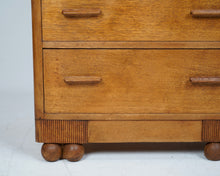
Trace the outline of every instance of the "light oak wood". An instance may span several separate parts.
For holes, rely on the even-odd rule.
[[[85,9],[79,8],[81,9],[64,9],[62,12],[65,17],[95,17],[100,15],[101,14],[101,10],[97,8],[96,9],[92,8],[94,9]]]
[[[220,5],[219,0],[199,0],[201,1],[189,0],[180,1],[174,0],[166,0],[168,1],[160,0],[155,1],[149,0],[140,1],[134,0],[84,0],[42,0],[43,34],[43,40],[46,41],[220,41],[220,26],[219,19],[213,19],[211,20],[207,19],[203,20],[192,18],[189,11],[196,9],[211,9],[215,6],[215,9],[220,9]],[[62,14],[62,9],[75,9],[77,8],[98,8],[102,10],[102,15],[95,18],[82,18],[78,19],[74,18],[65,18]]]
[[[220,18],[220,9],[198,9],[196,10],[192,10],[191,13],[192,16],[198,18]]]
[[[55,114],[48,114],[46,113],[44,117],[44,119],[53,120],[88,120],[92,121],[101,120],[112,120],[116,121],[121,120],[128,121],[132,121],[137,120],[135,121],[150,120],[158,121],[163,120],[186,120],[190,121],[199,120],[220,120],[220,114],[139,114],[125,114],[127,113],[119,114],[87,114],[89,113],[79,114],[74,113],[72,114],[61,114],[63,113]]]
[[[201,131],[202,125],[201,121],[143,121],[90,121],[88,125],[89,129],[88,134],[88,143],[112,143],[118,142],[116,143],[129,142],[201,142]]]
[[[215,142],[220,142],[220,114],[219,110],[220,98],[219,80],[220,74],[219,66],[220,44],[220,32],[219,13],[220,5],[218,0],[203,0],[197,1],[189,0],[179,1],[175,0],[159,1],[146,0],[142,1],[134,0],[42,0],[32,0],[33,39],[35,105],[36,131],[36,141],[45,143],[42,148],[42,156],[49,161],[55,161],[63,158],[73,162],[81,159],[84,153],[84,148],[81,144],[87,143],[142,142],[212,142],[207,144],[204,151],[207,158],[211,160],[220,160],[220,144]]]
[[[220,83],[220,77],[193,77],[195,78],[190,78],[190,81],[194,84],[206,84],[219,85]]]
[[[42,40],[41,21],[41,0],[32,0],[32,18],[33,24],[32,22],[33,34],[33,52],[34,76],[34,83],[35,111],[35,118],[38,119],[43,118],[44,108],[43,100],[44,102],[43,91],[43,73],[42,68],[43,70],[42,55]]]
[[[43,47],[46,48],[89,48],[129,48],[134,49],[136,48],[141,49],[139,48],[145,49],[143,48],[150,49],[157,48],[164,49],[169,48],[167,49],[172,49],[176,48],[185,49],[193,48],[197,49],[203,49],[207,48],[210,49],[214,48],[219,49],[220,47],[220,42],[43,42]]]
[[[67,76],[69,77],[64,77],[64,80],[66,83],[71,85],[72,84],[93,84],[101,82],[102,78],[101,77],[93,76]]]
[[[132,114],[157,113],[185,114],[220,113],[219,107],[220,101],[219,97],[220,89],[215,86],[197,86],[192,84],[188,78],[202,76],[215,76],[220,75],[219,67],[220,63],[219,56],[220,50],[130,50],[126,49],[120,50],[90,50],[86,49],[62,50],[50,50],[44,50],[44,61],[45,108],[45,113],[74,113],[78,114],[85,113],[119,114],[121,113]],[[63,81],[63,77],[70,75],[84,75],[101,76],[103,81],[98,84],[90,85],[78,85],[70,86]]]

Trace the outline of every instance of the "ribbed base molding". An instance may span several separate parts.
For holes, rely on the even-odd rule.
[[[205,142],[220,142],[220,121],[218,120],[206,120],[208,121],[203,121],[202,137],[202,140]]]
[[[72,143],[83,144],[88,142],[88,121],[84,121],[66,120],[36,120],[36,140],[37,142],[48,143]]]

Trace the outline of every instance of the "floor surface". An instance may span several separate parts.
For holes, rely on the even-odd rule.
[[[63,160],[53,163],[47,162],[40,156],[41,144],[35,142],[33,106],[33,95],[30,93],[10,93],[2,92],[0,95],[0,151],[0,176],[47,176],[51,175],[68,176],[133,176],[141,175],[168,176],[208,176],[220,176],[220,162],[209,161],[204,157],[203,152],[204,143],[159,143],[123,144],[94,144],[86,145],[86,153],[83,159],[79,162],[73,163]]]

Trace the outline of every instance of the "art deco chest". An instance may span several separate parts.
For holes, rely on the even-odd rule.
[[[49,161],[55,161],[62,158],[72,161],[79,161],[85,152],[82,144],[91,143],[119,143],[142,142],[209,142],[205,148],[205,154],[208,159],[215,160],[220,159],[220,93],[220,5],[219,0],[187,0],[181,1],[175,0],[51,0],[32,0],[33,24],[33,38],[35,93],[36,141],[44,144],[42,148],[42,156]]]

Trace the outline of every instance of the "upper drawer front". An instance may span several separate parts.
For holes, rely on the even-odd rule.
[[[44,51],[44,67],[45,109],[46,113],[220,113],[220,80],[216,79],[210,80],[196,78],[198,77],[220,77],[220,58],[219,60],[220,50],[163,50],[121,49],[63,49],[59,50],[49,49]],[[193,83],[189,82],[194,76],[196,79],[192,79]],[[206,84],[204,81],[209,82],[213,84]]]
[[[193,18],[190,14],[190,10],[205,9],[220,9],[220,5],[219,0],[160,0],[78,0],[42,0],[43,30],[43,40],[46,41],[220,41],[220,18]],[[65,11],[67,15],[71,13],[73,17],[65,17],[62,13],[63,9],[68,11]]]

